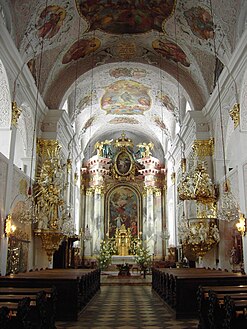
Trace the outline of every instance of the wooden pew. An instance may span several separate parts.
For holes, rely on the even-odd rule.
[[[197,298],[196,296],[199,285],[207,286],[228,285],[239,285],[247,282],[247,276],[237,273],[233,273],[222,271],[212,270],[200,268],[196,269],[192,268],[178,268],[174,269],[154,269],[153,271],[154,287],[159,295],[159,291],[163,291],[164,296],[160,295],[174,310],[177,319],[182,318],[194,318],[198,316],[198,309]],[[159,277],[164,274],[168,274],[163,277],[162,287],[158,287]]]
[[[0,309],[0,328],[14,328],[23,329],[30,328],[51,329],[55,329],[55,322],[54,301],[51,297],[47,297],[46,291],[39,291],[36,295],[32,295],[28,296],[17,294],[19,295],[7,295],[1,294]]]
[[[231,294],[231,296],[225,296],[224,299],[224,304],[225,314],[223,326],[224,329],[235,329],[233,328],[240,329],[246,329],[247,327],[247,298],[245,299],[234,299]]]
[[[243,322],[241,318],[237,317],[240,315],[244,315],[245,310],[247,306],[247,285],[242,285],[238,286],[216,286],[204,287],[200,286],[197,293],[199,317],[199,322],[198,329],[215,328],[239,328],[236,325],[237,322],[239,326]],[[247,323],[245,322],[246,327]]]
[[[100,270],[68,269],[55,269],[53,270],[46,270],[15,274],[10,276],[0,277],[0,287],[27,288],[45,288],[55,286],[57,291],[56,310],[56,320],[63,321],[72,321],[77,320],[79,314],[82,309],[100,288]]]

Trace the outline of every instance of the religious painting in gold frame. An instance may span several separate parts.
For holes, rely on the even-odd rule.
[[[119,229],[124,223],[126,229],[130,228],[132,236],[139,236],[142,229],[141,208],[141,196],[138,190],[132,186],[128,184],[122,184],[114,187],[107,193],[106,198],[106,232],[109,237],[114,237],[117,228]]]
[[[126,150],[122,150],[116,155],[114,163],[114,168],[116,173],[120,176],[127,176],[131,173],[133,165],[133,160],[130,153],[129,154]]]

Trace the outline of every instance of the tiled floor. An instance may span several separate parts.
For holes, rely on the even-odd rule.
[[[171,311],[153,291],[149,285],[102,285],[100,291],[93,299],[82,313],[78,321],[77,322],[65,323],[60,322],[56,324],[57,329],[70,328],[77,329],[85,328],[104,329],[117,328],[121,329],[140,328],[163,328],[168,329],[172,328],[181,329],[193,329],[197,328],[198,320],[175,320]]]

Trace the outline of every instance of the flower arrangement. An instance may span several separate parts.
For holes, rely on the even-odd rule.
[[[115,241],[114,239],[110,239],[108,240],[103,240],[100,245],[100,250],[98,258],[97,257],[99,264],[99,268],[102,269],[102,270],[107,268],[111,262],[111,258],[114,253],[115,255],[117,251],[116,248]]]
[[[138,245],[140,246],[136,249],[136,253],[135,258],[136,263],[140,265],[141,269],[144,273],[144,277],[145,277],[146,271],[151,264],[151,256],[149,252],[148,248],[144,248],[142,245]]]
[[[140,247],[142,243],[142,242],[139,237],[133,236],[131,236],[130,245],[129,254],[132,255],[136,255],[137,253],[137,251]]]

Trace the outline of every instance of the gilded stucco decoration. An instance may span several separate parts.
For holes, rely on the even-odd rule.
[[[16,101],[13,101],[12,104],[12,117],[11,122],[13,126],[17,127],[18,121],[19,118],[22,112],[22,109],[17,105]]]
[[[35,196],[39,218],[39,227],[46,229],[59,230],[62,226],[65,213],[64,205],[63,190],[63,183],[64,171],[60,161],[60,146],[57,140],[52,140],[38,139],[37,144],[37,152],[41,158],[40,169],[38,170],[35,187]]]
[[[239,126],[240,122],[240,104],[238,103],[236,103],[229,112],[229,114],[234,123],[234,128],[237,128]]]
[[[214,139],[210,139],[208,140],[195,140],[192,147],[194,153],[196,157],[201,157],[212,156],[214,153]]]
[[[183,175],[178,185],[178,193],[180,200],[196,200],[202,203],[208,203],[216,201],[216,197],[215,188],[213,184],[205,166],[202,162],[198,161],[193,169]]]

